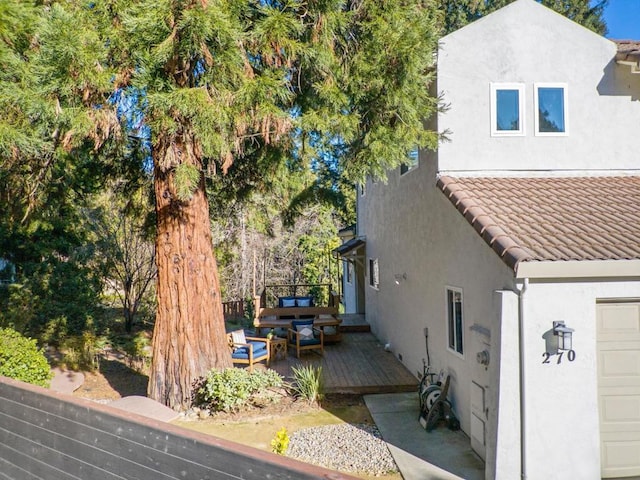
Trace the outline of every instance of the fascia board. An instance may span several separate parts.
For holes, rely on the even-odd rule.
[[[531,278],[594,278],[617,277],[640,277],[640,260],[595,260],[573,261],[526,261],[518,263],[515,270],[515,277],[518,279]]]

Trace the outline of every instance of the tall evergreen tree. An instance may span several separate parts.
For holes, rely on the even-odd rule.
[[[175,408],[189,404],[193,382],[212,368],[232,365],[224,329],[216,262],[212,250],[206,180],[221,173],[233,179],[234,191],[265,181],[285,161],[307,166],[330,151],[347,178],[357,180],[369,174],[382,176],[387,169],[399,165],[414,146],[435,148],[438,135],[424,130],[421,122],[432,114],[438,102],[428,94],[438,30],[434,0],[287,0],[276,2],[256,0],[67,0],[33,4],[11,0],[0,0],[0,4],[21,12],[33,7],[38,20],[25,41],[3,40],[11,58],[2,57],[2,89],[21,97],[11,104],[16,114],[0,120],[0,157],[20,167],[28,164],[47,174],[38,176],[42,186],[53,183],[51,168],[64,168],[64,174],[87,178],[121,167],[118,162],[128,163],[123,146],[127,144],[127,126],[114,105],[115,93],[135,102],[150,129],[157,225],[158,307],[154,334],[149,396]],[[19,78],[8,78],[4,67],[15,61],[26,69]],[[0,7],[0,26],[10,17]],[[41,205],[34,196],[30,211]]]

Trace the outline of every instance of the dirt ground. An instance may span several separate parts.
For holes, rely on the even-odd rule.
[[[82,386],[75,391],[73,395],[88,399],[100,401],[115,400],[127,396],[135,395],[146,396],[148,376],[130,367],[121,359],[113,358],[101,360],[99,371],[91,372],[84,372],[85,380]],[[319,407],[283,394],[278,402],[265,404],[258,407],[253,406],[244,408],[240,411],[231,413],[219,412],[214,413],[208,420],[212,422],[228,423],[252,421],[262,418],[269,418],[295,415],[305,413],[311,413]],[[342,409],[351,407],[367,409],[361,395],[332,394],[325,397],[320,408],[327,410]]]

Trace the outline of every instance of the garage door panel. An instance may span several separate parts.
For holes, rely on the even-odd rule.
[[[615,396],[613,395],[601,396],[600,408],[601,420],[603,424],[611,422],[623,422],[628,425],[629,422],[637,422],[636,429],[640,424],[640,394],[634,395],[621,395]]]
[[[600,350],[599,355],[600,376],[604,379],[612,377],[634,377],[640,381],[640,343],[635,348],[635,350],[631,349],[619,350]],[[631,347],[625,346],[625,348],[633,348]]]
[[[602,456],[603,463],[607,465],[610,472],[609,476],[627,476],[636,475],[637,469],[637,462],[640,457],[640,439],[633,441],[617,441],[607,442],[603,443]]]
[[[640,475],[640,303],[626,303],[624,304],[598,304],[597,309],[598,377],[602,476],[606,478]]]

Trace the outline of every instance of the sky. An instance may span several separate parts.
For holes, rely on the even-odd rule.
[[[609,0],[608,5],[605,10],[604,15],[608,30],[607,38],[614,39],[625,39],[640,40],[640,0]]]

